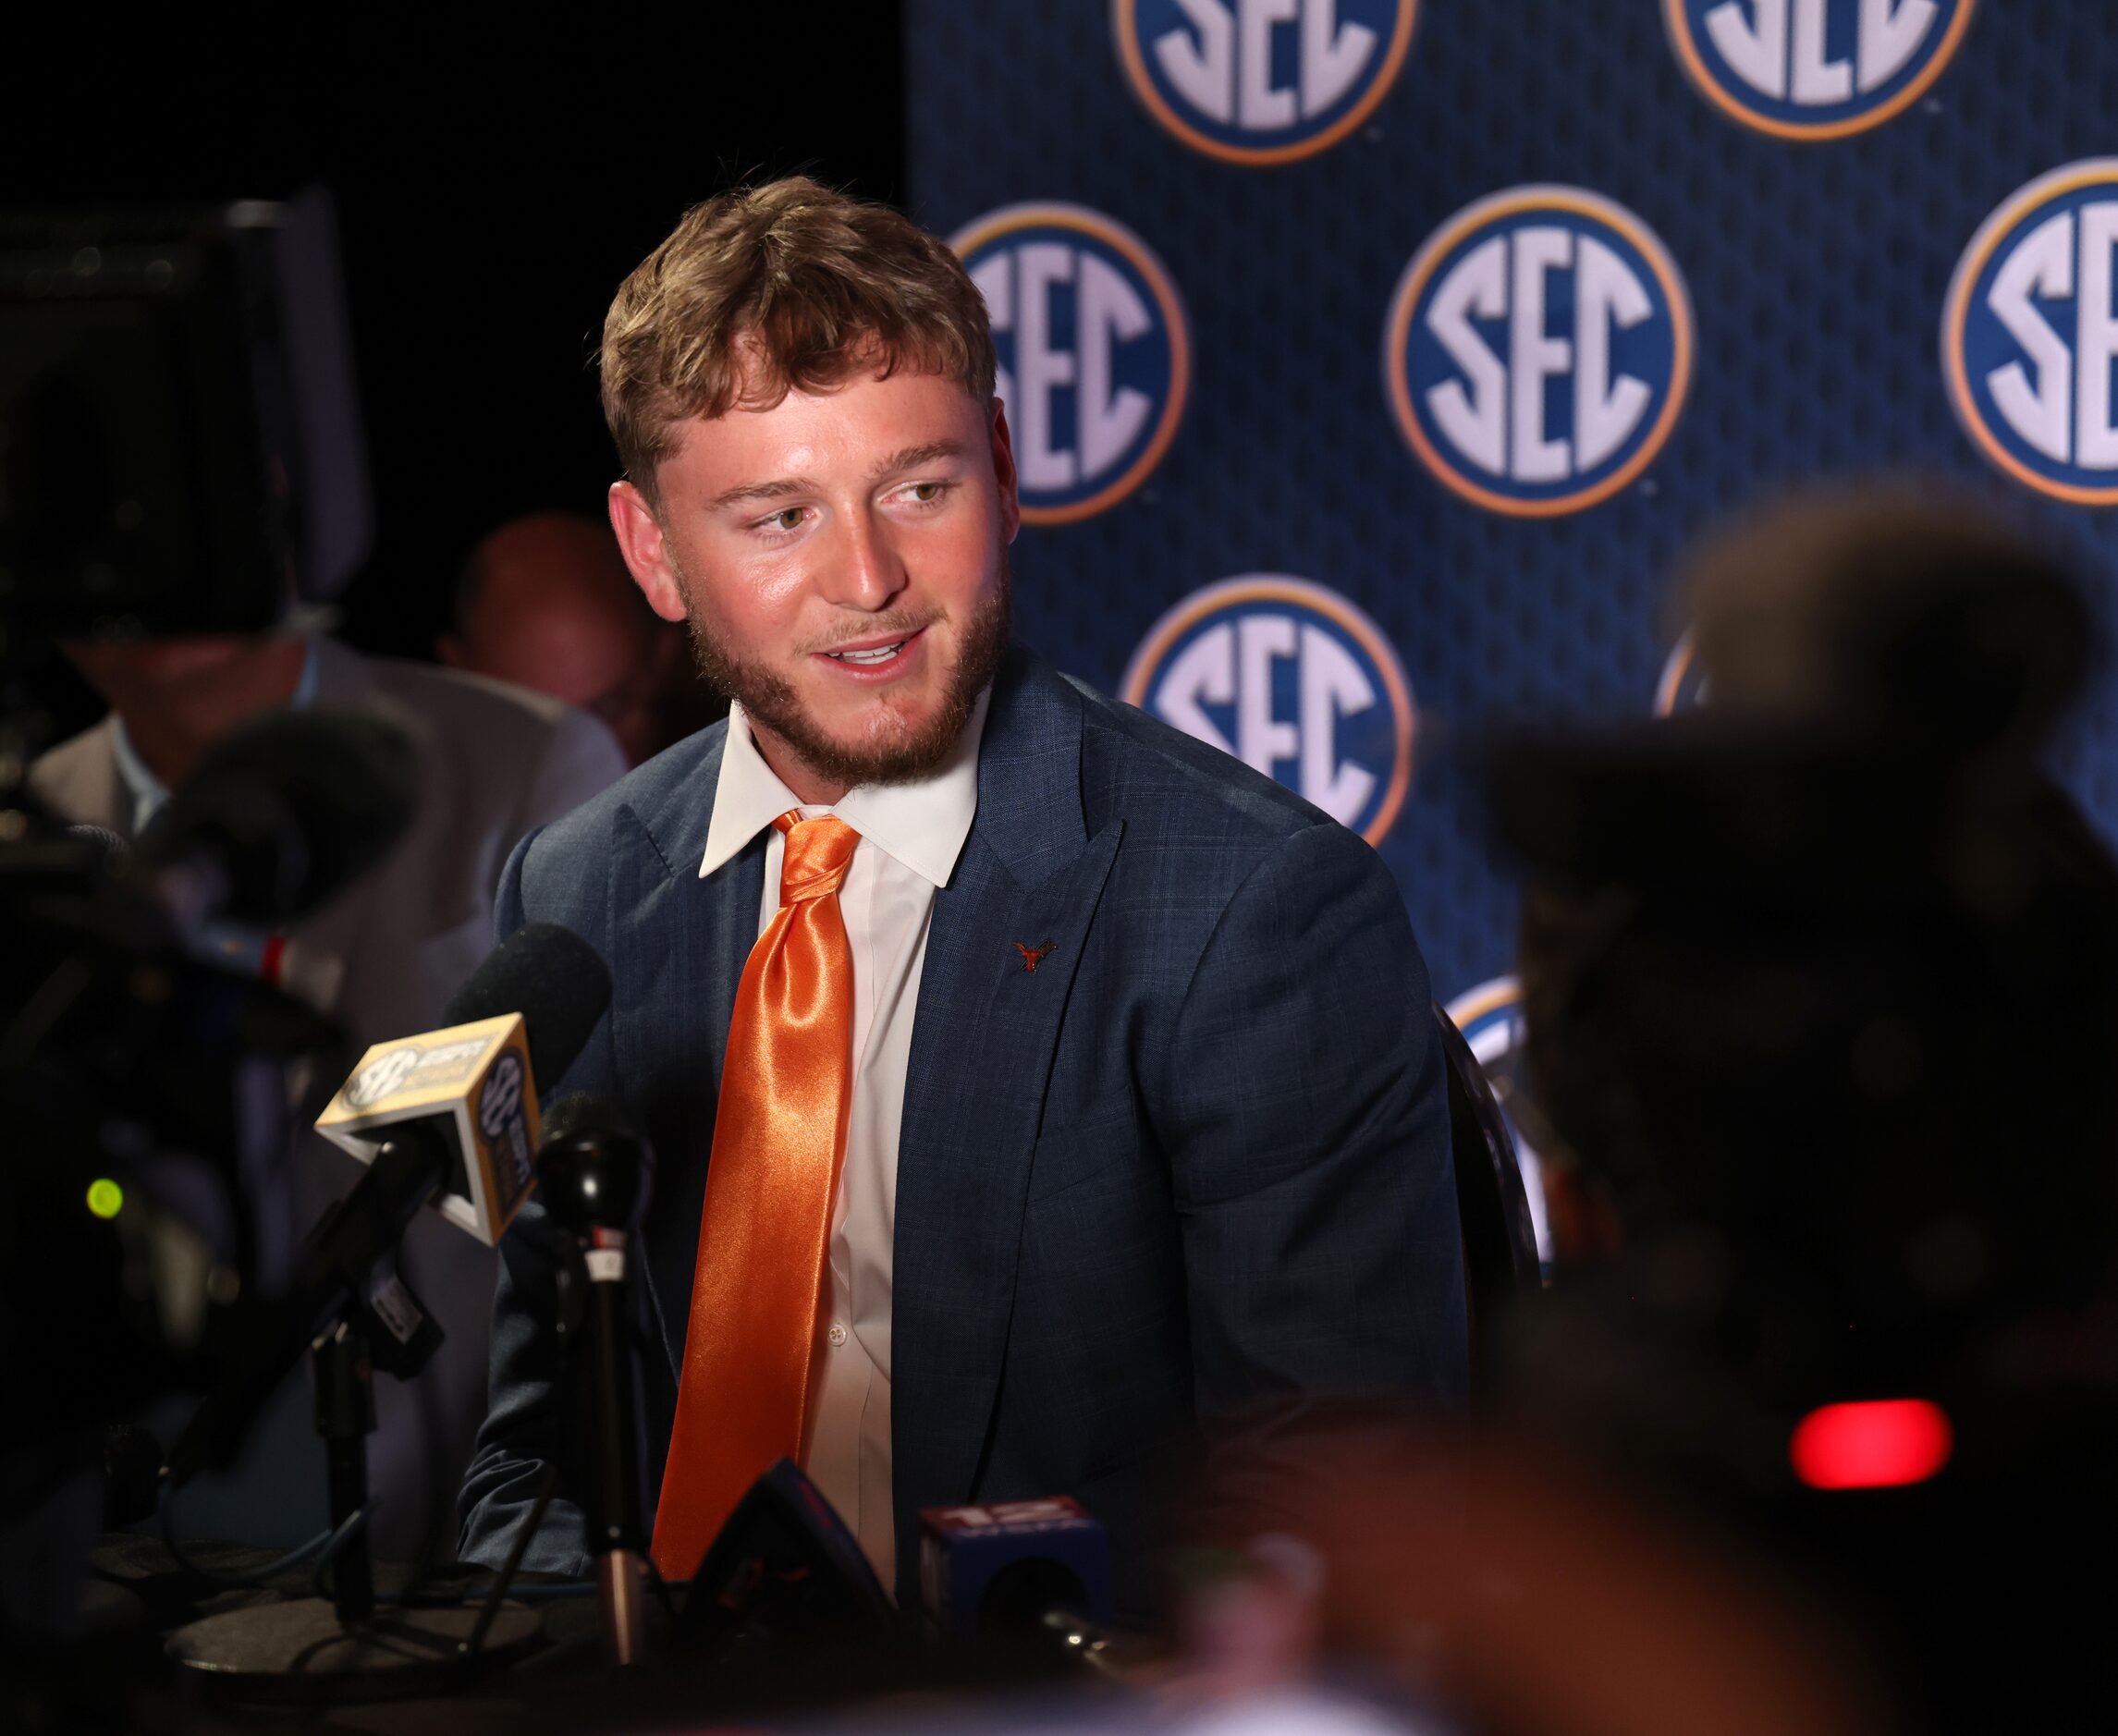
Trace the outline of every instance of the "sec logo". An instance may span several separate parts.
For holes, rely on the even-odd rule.
[[[484,1085],[479,1106],[479,1127],[488,1140],[498,1140],[512,1122],[521,1118],[525,1070],[520,1057],[510,1050],[502,1054]]]
[[[1359,126],[1386,96],[1403,63],[1413,32],[1417,0],[1113,0],[1112,19],[1118,55],[1135,94],[1158,124],[1193,149],[1220,159],[1256,166],[1285,163],[1323,152]]]
[[[2118,251],[2118,157],[2079,161],[2051,172],[2013,193],[1982,225],[1960,258],[1945,299],[1941,330],[1942,364],[1952,406],[1964,431],[1991,463],[2030,487],[2071,502],[2093,506],[2118,505],[2118,416],[2114,416],[2112,365],[2118,355],[2118,315],[2113,312],[2114,251]]]
[[[1158,463],[1175,433],[1188,391],[1191,347],[1186,313],[1169,272],[1138,236],[1108,216],[1076,205],[1045,203],[1007,206],[974,220],[950,240],[986,302],[1001,365],[997,389],[1006,407],[1013,437],[1023,518],[1032,524],[1062,524],[1099,513],[1132,493]]]
[[[401,1045],[362,1067],[344,1091],[344,1099],[349,1107],[358,1110],[371,1106],[400,1089],[422,1058],[422,1052],[416,1047]]]
[[[1679,416],[1691,374],[1695,327],[1683,281],[1666,248],[1636,215],[1598,194],[1563,185],[1513,188],[1476,202],[1450,218],[1414,255],[1394,295],[1386,324],[1383,361],[1387,391],[1401,430],[1421,462],[1454,493],[1491,511],[1543,518],[1580,510],[1607,498],[1638,476],[1665,444]]]
[[[1778,137],[1808,141],[1833,139],[1875,127],[1904,109],[1932,85],[1957,51],[1970,20],[1975,0],[1664,0],[1664,20],[1673,49],[1690,79],[1710,102],[1743,123]]]
[[[1703,707],[1708,697],[1708,682],[1696,662],[1695,635],[1686,629],[1670,653],[1658,681],[1652,715],[1665,717]]]
[[[1410,781],[1414,716],[1410,689],[1399,659],[1376,625],[1351,602],[1321,585],[1279,574],[1248,574],[1210,585],[1181,602],[1152,627],[1126,670],[1120,696],[1195,738],[1245,761],[1376,844],[1388,833],[1401,808]]]

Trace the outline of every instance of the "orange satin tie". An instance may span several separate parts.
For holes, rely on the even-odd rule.
[[[666,1579],[688,1578],[742,1494],[777,1458],[800,1455],[836,1180],[845,1144],[851,1091],[853,979],[851,950],[838,897],[860,835],[833,816],[804,820],[792,811],[773,822],[785,837],[780,906],[749,957],[739,985],[722,1076],[677,1407],[654,1528],[652,1556]]]

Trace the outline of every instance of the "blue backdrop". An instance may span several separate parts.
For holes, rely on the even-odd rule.
[[[2118,29],[2091,0],[909,0],[905,57],[913,214],[959,243],[994,309],[1031,520],[1016,550],[1019,634],[1062,666],[1243,753],[1370,835],[1400,881],[1445,999],[1510,968],[1514,887],[1487,829],[1463,751],[1499,720],[1639,713],[1655,702],[1681,628],[1663,601],[1676,556],[1709,522],[1796,480],[1905,465],[1963,473],[2080,557],[2104,607],[2118,487],[2117,277]],[[2107,832],[2118,828],[2118,720],[2103,690],[2062,747],[2061,767]]]

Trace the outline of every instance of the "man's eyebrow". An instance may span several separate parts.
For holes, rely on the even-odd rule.
[[[788,477],[741,485],[723,492],[707,502],[707,509],[713,511],[745,503],[758,502],[821,492],[818,484],[805,477]]]
[[[717,495],[707,502],[707,510],[717,511],[734,506],[822,493],[821,485],[810,478],[795,476],[743,484]],[[946,439],[902,448],[873,468],[871,477],[876,479],[961,458],[965,448],[960,441]]]
[[[961,443],[951,438],[903,448],[874,468],[870,475],[875,479],[961,458],[965,450]]]

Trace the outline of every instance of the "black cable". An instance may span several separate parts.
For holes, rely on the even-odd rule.
[[[226,1574],[201,1565],[189,1557],[176,1539],[173,1510],[174,1486],[165,1472],[159,1486],[157,1504],[162,1540],[172,1558],[185,1573],[221,1589],[254,1589],[271,1580],[301,1566],[317,1554],[331,1547],[336,1534],[328,1529],[266,1566],[243,1574]],[[352,1518],[357,1521],[362,1516],[358,1511]]]
[[[556,1601],[594,1595],[597,1589],[595,1581],[569,1581],[513,1586],[505,1575],[490,1584],[467,1585],[447,1593],[421,1591],[410,1585],[400,1592],[379,1594],[373,1598],[377,1606],[432,1608],[459,1607],[488,1599],[496,1590],[524,1602]],[[328,1600],[336,1595],[325,1574],[354,1533],[366,1522],[368,1509],[357,1510],[324,1544],[312,1578],[312,1591],[316,1596]]]
[[[461,1655],[474,1656],[481,1650],[520,1566],[521,1561],[558,1485],[558,1469],[556,1462],[547,1464],[530,1511],[519,1531],[496,1581],[487,1595],[471,1635],[459,1644]]]
[[[505,1598],[529,1603],[593,1597],[598,1589],[594,1581],[569,1581],[519,1584],[496,1580],[492,1585],[466,1586],[459,1592],[446,1595],[436,1593],[426,1593],[420,1601],[420,1607],[436,1608],[466,1605],[489,1599],[495,1590],[503,1590]],[[399,1595],[377,1601],[402,1602]]]
[[[336,1596],[326,1578],[327,1571],[346,1545],[367,1522],[369,1507],[363,1506],[354,1510],[334,1532],[328,1533],[310,1582],[312,1594],[318,1597],[329,1600]]]
[[[26,1070],[43,1044],[98,978],[98,965],[84,953],[74,953],[62,960],[37,988],[22,1003],[0,1037],[0,1072],[10,1073]]]
[[[401,1595],[412,1599],[447,1558],[454,1559],[454,1538],[449,1522],[457,1501],[452,1481],[459,1480],[461,1466],[455,1464],[441,1400],[435,1389],[435,1357],[429,1357],[408,1384],[421,1436],[421,1459],[426,1475],[427,1498],[420,1538]],[[421,1293],[419,1267],[409,1247],[409,1232],[397,1251],[397,1272],[416,1296]]]

